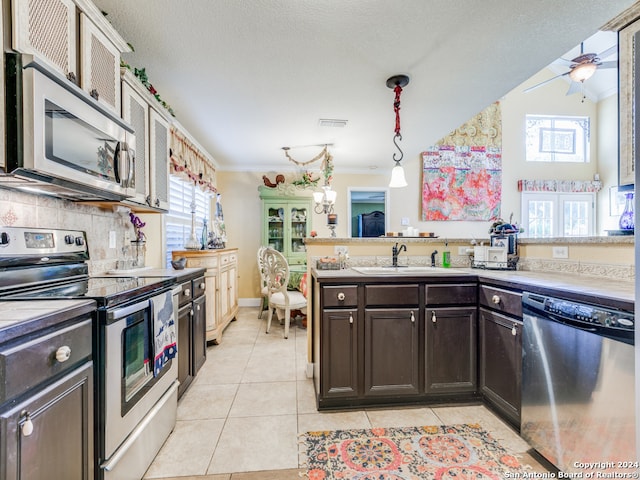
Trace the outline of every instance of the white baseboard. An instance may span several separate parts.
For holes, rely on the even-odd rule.
[[[261,298],[239,298],[238,301],[238,306],[241,307],[259,307],[261,303]]]

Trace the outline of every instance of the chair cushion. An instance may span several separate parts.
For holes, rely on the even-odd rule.
[[[306,299],[301,292],[295,291],[288,291],[289,303],[290,308],[295,309],[306,307],[307,303]],[[284,294],[281,292],[276,292],[269,297],[269,303],[277,307],[285,308],[285,303]]]

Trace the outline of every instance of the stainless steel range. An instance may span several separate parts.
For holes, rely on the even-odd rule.
[[[177,362],[170,360],[176,353],[175,331],[174,278],[94,277],[89,276],[86,261],[89,257],[85,234],[80,231],[0,227],[0,299],[29,300],[40,298],[89,298],[97,301],[98,307],[94,320],[93,333],[95,368],[96,407],[95,416],[96,479],[137,480],[141,478],[175,425],[177,405]]]

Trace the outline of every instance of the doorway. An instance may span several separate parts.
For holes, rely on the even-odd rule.
[[[389,189],[384,187],[380,188],[362,187],[348,187],[348,216],[350,223],[348,231],[350,237],[354,238],[361,237],[375,237],[383,235],[388,231],[389,223],[388,213],[389,211]]]

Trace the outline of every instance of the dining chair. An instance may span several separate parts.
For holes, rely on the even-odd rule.
[[[257,251],[257,261],[258,269],[260,276],[260,280],[261,300],[258,315],[258,319],[262,318],[262,314],[268,305],[268,292],[266,276],[264,269],[264,265],[263,258],[264,253],[267,248],[266,246],[260,246]]]
[[[300,292],[296,290],[287,290],[290,273],[288,262],[284,256],[276,250],[269,247],[263,252],[263,265],[267,281],[268,301],[268,313],[266,333],[269,333],[274,310],[280,310],[284,311],[284,339],[288,338],[292,310],[300,310],[306,313],[307,301],[304,295]]]

